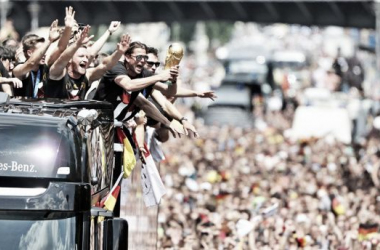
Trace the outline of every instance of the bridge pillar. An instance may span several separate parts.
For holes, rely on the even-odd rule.
[[[9,0],[0,0],[0,27],[3,28],[6,22],[7,16],[8,11],[10,7],[10,3]]]
[[[32,31],[37,29],[39,26],[39,13],[41,8],[39,3],[35,1],[32,1],[28,6],[28,11],[30,12],[31,16],[31,29]]]

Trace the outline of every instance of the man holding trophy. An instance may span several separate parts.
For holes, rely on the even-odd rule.
[[[174,66],[169,69],[165,69],[161,73],[153,75],[152,73],[144,69],[146,63],[148,58],[147,53],[147,46],[139,42],[132,42],[125,54],[123,63],[120,61],[112,70],[107,72],[101,80],[97,92],[96,99],[110,101],[114,106],[115,110],[114,114],[116,119],[123,121],[129,120],[137,114],[142,115],[139,111],[141,109],[145,112],[147,116],[156,122],[156,126],[167,128],[176,138],[178,131],[171,124],[169,120],[149,101],[146,98],[151,95],[165,112],[172,118],[181,122],[183,126],[183,131],[190,131],[197,137],[197,131],[162,94],[160,91],[167,93],[176,93],[176,87],[175,83],[178,75],[178,66]],[[157,86],[156,82],[167,82],[169,80],[172,84],[170,86],[163,84]],[[137,121],[144,121],[144,119],[137,119]],[[142,145],[137,146],[142,149]]]
[[[194,127],[177,109],[164,95],[171,96],[175,96],[177,89],[176,85],[177,77],[175,77],[164,83],[162,82],[157,82],[153,87],[152,91],[148,91],[151,95],[145,95],[160,111],[165,117],[171,121],[174,120],[178,122],[174,128],[181,133],[195,137],[199,135]],[[175,44],[170,46],[167,55],[165,65],[165,70],[169,70],[178,69],[178,65],[183,55],[183,51],[181,46]],[[153,128],[153,131],[149,130],[149,134],[163,143],[169,139],[169,133],[162,124],[156,120],[149,117],[147,123],[149,127]],[[155,50],[154,48],[147,48],[148,59],[144,66],[144,70],[154,74],[156,70],[150,70],[150,68],[157,68],[159,64],[157,56],[153,59],[151,55],[152,49]],[[142,129],[138,128],[144,125],[138,122],[137,123],[137,128],[135,134],[136,141],[140,150],[144,151],[143,145],[145,134]],[[142,119],[138,119],[137,121],[142,121]],[[162,153],[157,155],[163,155]]]
[[[203,92],[199,92],[181,87],[181,80],[177,77],[176,82],[169,82],[169,84],[176,86],[176,92],[174,93],[169,91],[164,88],[167,87],[167,83],[159,82],[155,84],[156,89],[160,89],[162,93],[167,99],[173,103],[177,97],[194,97],[209,98],[213,100],[217,96],[211,91]],[[183,56],[183,50],[180,44],[174,43],[170,45],[165,60],[165,64],[164,69],[168,69],[179,64]],[[154,74],[159,67],[160,63],[158,57],[158,50],[152,47],[148,47],[147,55],[148,59],[144,67],[148,71]],[[167,130],[161,128],[155,129],[156,138],[161,142],[165,142],[169,139],[169,135]],[[181,127],[181,124],[175,120],[171,122],[174,126],[184,134],[189,134],[195,137],[198,135],[191,130],[184,131]],[[174,120],[167,114],[167,112],[161,108],[159,103],[156,102],[155,98],[149,98],[150,101],[155,104],[158,109],[170,120]],[[183,123],[188,123],[187,119],[184,116],[181,121]],[[158,95],[162,98],[160,93],[157,94],[158,91],[154,91],[152,94],[156,96]],[[148,119],[148,124],[152,125],[151,119]]]

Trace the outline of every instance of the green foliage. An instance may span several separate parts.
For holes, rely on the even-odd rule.
[[[206,33],[209,38],[211,41],[215,41],[215,40],[221,44],[222,45],[226,43],[230,40],[234,25],[233,22],[232,22],[208,21],[210,22],[206,22]]]
[[[208,21],[204,23],[206,28],[206,33],[210,40],[218,43],[222,45],[226,43],[230,40],[232,32],[234,27],[234,23],[232,22]],[[183,42],[187,45],[194,38],[194,34],[196,25],[196,22],[181,22],[171,26],[171,40],[179,40]]]
[[[171,40],[178,40],[183,42],[187,45],[192,40],[195,30],[196,22],[181,22],[171,26]]]

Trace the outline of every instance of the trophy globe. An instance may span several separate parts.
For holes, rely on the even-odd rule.
[[[170,69],[171,67],[179,65],[184,53],[182,46],[178,43],[174,43],[170,45],[168,49],[165,61],[165,69]]]

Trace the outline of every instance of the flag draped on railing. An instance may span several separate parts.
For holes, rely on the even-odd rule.
[[[162,181],[157,168],[154,162],[153,158],[148,149],[146,144],[144,144],[145,151],[144,158],[142,162],[141,176],[141,180],[143,191],[143,196],[145,204],[148,207],[157,205],[160,203],[162,196],[166,194],[166,189]]]
[[[123,144],[123,169],[124,173],[123,178],[128,178],[131,174],[136,164],[136,160],[133,149],[130,142],[122,129],[123,128],[116,128],[117,136],[119,140],[119,142]]]

